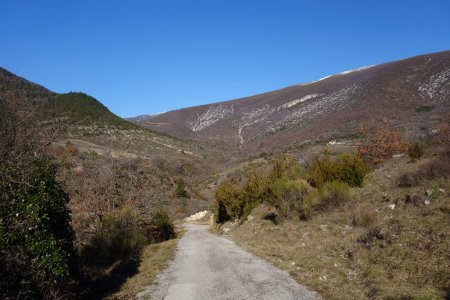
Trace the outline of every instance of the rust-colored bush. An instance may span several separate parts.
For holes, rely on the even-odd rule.
[[[363,125],[361,130],[364,137],[357,149],[358,154],[370,162],[376,164],[382,163],[392,155],[396,153],[404,153],[407,149],[407,144],[405,141],[401,132],[387,124],[379,124],[375,122],[371,122]]]

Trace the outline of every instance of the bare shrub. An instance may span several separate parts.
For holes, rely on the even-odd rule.
[[[450,131],[449,126],[441,126],[438,132],[432,140],[432,146],[435,150],[434,157],[417,171],[412,173],[411,172],[401,175],[399,179],[399,187],[408,187],[420,185],[428,181],[443,179],[446,180],[450,180],[450,145],[449,138]]]
[[[378,214],[374,209],[367,205],[359,205],[352,213],[351,222],[353,226],[357,226],[368,227],[373,225],[376,220],[378,216]]]
[[[450,160],[447,156],[434,159],[422,167],[419,171],[411,173],[405,173],[399,177],[399,187],[410,187],[417,186],[423,184],[428,181],[441,179],[450,180]]]

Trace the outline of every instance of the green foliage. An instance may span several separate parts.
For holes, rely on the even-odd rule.
[[[49,99],[49,100],[45,107],[51,112],[53,118],[67,117],[69,123],[75,123],[79,125],[109,125],[118,126],[125,129],[133,129],[138,127],[132,123],[122,119],[111,112],[102,104],[94,98],[83,93],[78,93],[72,92],[65,94],[61,94]],[[44,118],[48,118],[48,111],[45,110],[46,115],[42,116]]]
[[[244,205],[241,199],[241,194],[239,188],[228,180],[225,180],[220,184],[216,190],[215,195],[217,209],[217,222],[222,223],[231,219],[235,219],[239,218],[242,214]]]
[[[57,294],[60,289],[69,280],[75,269],[74,265],[75,253],[73,247],[74,234],[70,225],[70,212],[67,207],[68,197],[55,179],[55,171],[52,164],[45,159],[35,159],[34,161],[16,166],[0,162],[0,261],[2,265],[0,272],[0,291],[12,293],[25,292],[36,293],[34,297],[45,297],[47,293]],[[13,297],[12,294],[3,296]]]
[[[183,180],[181,178],[176,181],[176,192],[175,190],[176,197],[180,198],[184,198],[188,197],[187,191],[185,189],[185,184]]]
[[[311,188],[308,183],[301,179],[295,180],[284,178],[280,178],[272,184],[270,189],[273,196],[270,202],[276,207],[282,216],[286,218],[294,214],[297,216],[302,216],[304,209],[304,199],[311,190]]]
[[[248,174],[246,178],[246,182],[244,188],[241,192],[241,198],[244,203],[244,208],[240,217],[247,217],[255,206],[267,199],[269,191],[269,187],[268,182],[266,178],[253,172]]]
[[[369,168],[363,160],[354,154],[344,154],[332,159],[329,154],[326,153],[315,158],[305,175],[310,183],[300,178],[303,174],[301,169],[293,158],[289,156],[279,156],[273,163],[273,167],[266,177],[253,172],[246,175],[242,187],[228,180],[223,181],[217,189],[215,194],[216,202],[215,206],[217,221],[221,223],[230,220],[245,218],[259,203],[266,202],[276,207],[281,216],[285,218],[294,217],[304,219],[308,218],[314,211],[318,211],[337,206],[349,199],[349,186],[362,186],[364,176],[369,172]],[[320,189],[313,189],[310,184]]]
[[[310,184],[315,187],[321,187],[327,182],[335,180],[336,176],[336,163],[330,159],[330,155],[326,154],[317,156],[307,170],[307,179]]]
[[[301,168],[292,156],[285,155],[281,155],[276,158],[272,161],[273,166],[268,178],[270,181],[274,181],[280,178],[285,178],[294,179],[298,177],[301,173]]]
[[[364,176],[370,172],[370,168],[363,159],[362,159],[355,154],[343,154],[338,157],[337,163],[336,161],[337,175],[336,180],[344,182],[351,186],[362,186],[363,182]]]
[[[164,211],[159,211],[154,213],[151,220],[151,223],[153,227],[152,234],[150,235],[154,242],[160,242],[175,238],[176,235],[173,224],[168,214]]]
[[[338,181],[334,181],[325,183],[319,190],[315,190],[306,197],[303,204],[303,208],[302,212],[304,217],[307,218],[314,212],[319,212],[330,211],[340,206],[344,203],[350,200],[351,194],[350,187],[347,183]]]
[[[257,174],[252,172],[246,176],[245,184],[242,188],[228,180],[223,181],[216,190],[215,195],[216,203],[215,207],[218,222],[221,223],[230,219],[237,219],[246,218],[257,205],[267,199],[269,191],[269,186],[266,178]]]
[[[369,166],[360,158],[355,154],[344,154],[332,159],[329,154],[325,153],[325,154],[317,156],[307,170],[307,180],[312,186],[320,188],[321,187],[328,182],[339,181],[345,182],[351,186],[362,186],[364,176],[370,171]]]
[[[411,161],[415,161],[420,159],[423,155],[426,147],[424,143],[420,141],[414,141],[408,145],[408,156],[410,157]]]

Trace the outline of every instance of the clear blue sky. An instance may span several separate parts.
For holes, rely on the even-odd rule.
[[[43,85],[56,92],[83,91],[97,98],[117,114],[124,117],[157,112],[241,97],[280,88],[300,82],[311,81],[330,74],[357,67],[389,61],[426,53],[450,49],[450,0],[430,0],[314,1],[178,0],[38,0],[2,0],[0,4],[0,65],[19,75]]]

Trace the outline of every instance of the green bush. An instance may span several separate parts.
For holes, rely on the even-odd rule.
[[[244,218],[246,218],[257,205],[267,199],[269,192],[269,185],[266,178],[255,173],[251,173],[246,176],[244,187],[240,187],[228,180],[223,181],[216,190],[215,195],[216,202],[215,205],[215,209],[217,217],[216,221],[222,223],[231,219],[234,220]]]
[[[272,184],[270,189],[273,196],[270,202],[275,206],[283,217],[287,218],[293,215],[299,216],[303,214],[304,206],[304,199],[309,192],[311,192],[311,188],[308,183],[303,180],[295,180],[282,178],[277,180]]]
[[[269,197],[269,185],[267,179],[264,177],[253,172],[246,176],[246,182],[244,188],[241,192],[240,198],[244,204],[242,213],[239,217],[245,218],[251,213],[252,209],[265,200]]]
[[[299,177],[302,171],[302,170],[296,160],[291,156],[285,155],[281,155],[277,157],[272,161],[273,166],[271,171],[268,177],[268,180],[273,182],[274,181],[281,178],[285,178],[294,179]]]
[[[181,178],[176,181],[176,189],[175,194],[176,192],[176,197],[181,198],[187,198],[188,196],[187,191],[185,189],[185,184],[183,180]]]
[[[235,219],[239,218],[242,212],[244,205],[241,199],[241,194],[238,187],[229,181],[225,179],[218,187],[215,192],[215,196],[217,209],[217,223],[222,223],[227,221],[231,219]]]
[[[0,297],[5,298],[15,298],[19,295],[25,297],[29,293],[34,298],[44,298],[59,295],[67,286],[75,271],[75,252],[73,246],[74,235],[70,223],[70,212],[67,205],[69,199],[67,195],[56,181],[54,167],[48,160],[41,158],[29,162],[25,160],[16,164],[0,163],[0,276]]]
[[[419,141],[414,141],[408,145],[408,155],[412,162],[420,159],[423,155],[425,151],[425,145],[423,142]]]
[[[173,224],[168,214],[164,211],[158,211],[152,215],[151,222],[153,229],[148,236],[150,236],[153,242],[160,242],[168,240],[176,237],[176,235]]]
[[[307,170],[307,181],[313,186],[319,188],[325,185],[327,182],[340,181],[344,182],[351,186],[362,186],[364,176],[370,171],[369,166],[360,158],[355,154],[343,154],[333,159],[329,154],[325,153],[316,157]]]
[[[333,181],[336,176],[336,171],[335,164],[330,158],[330,154],[324,154],[316,157],[312,163],[309,167],[307,171],[307,179],[310,184],[315,187],[319,187],[323,186],[326,182]]]
[[[325,211],[332,210],[340,206],[344,203],[350,200],[351,193],[350,192],[350,187],[347,183],[336,181],[331,182],[327,182],[318,192],[318,197],[315,202],[311,205],[315,211]]]
[[[334,180],[345,182],[349,185],[354,187],[358,186],[362,186],[364,177],[368,172],[369,174],[370,169],[366,162],[355,154],[341,154],[336,162],[337,175]]]

